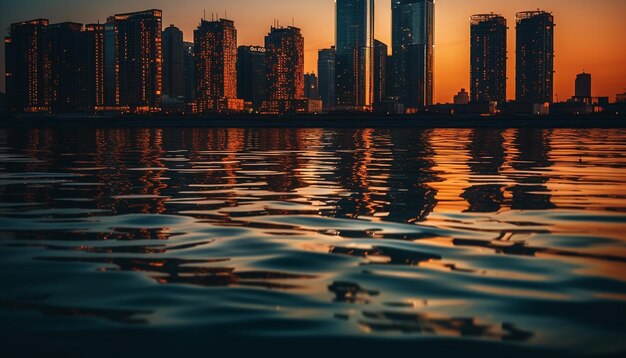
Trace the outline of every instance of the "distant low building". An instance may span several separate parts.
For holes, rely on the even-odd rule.
[[[619,103],[626,103],[626,92],[619,94],[617,94],[616,98],[616,102]]]
[[[469,94],[464,88],[454,96],[454,104],[457,105],[465,105],[469,104],[470,100]]]
[[[318,78],[317,77],[314,73],[309,73],[311,74],[305,74],[304,76],[305,90],[305,97],[309,99],[315,100],[319,100]]]

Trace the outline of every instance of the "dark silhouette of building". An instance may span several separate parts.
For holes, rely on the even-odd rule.
[[[173,99],[184,97],[185,93],[184,88],[184,77],[183,73],[184,61],[183,32],[173,25],[171,25],[163,31],[163,79],[163,95]]]
[[[0,113],[4,112],[6,110],[5,105],[6,107],[6,96],[4,92],[0,92]]]
[[[517,44],[516,63],[516,101],[523,103],[553,103],[554,51],[554,19],[551,14],[543,11],[519,12],[516,17],[517,26],[516,31]]]
[[[310,99],[315,100],[319,100],[318,80],[317,76],[313,73],[309,73],[311,74],[305,74],[304,77],[305,90],[304,97]]]
[[[184,97],[186,102],[191,102],[195,100],[195,69],[194,48],[194,44],[191,42],[183,42],[183,83]]]
[[[272,27],[270,33],[265,37],[266,59],[266,79],[267,99],[264,103],[263,108],[263,112],[274,113],[279,113],[290,112],[294,110],[294,101],[304,99],[304,40],[300,29],[295,27],[280,28]]]
[[[239,46],[237,57],[237,89],[238,97],[244,99],[244,102],[251,103],[253,110],[259,110],[266,94],[265,61],[265,56],[266,52],[265,48],[257,46]]]
[[[455,95],[453,101],[455,105],[465,105],[469,104],[470,100],[470,97],[469,92],[468,94],[464,88],[462,90]]]
[[[388,46],[379,40],[375,40],[374,51],[374,100],[373,98],[374,105],[381,103],[387,96],[387,68]]]
[[[575,98],[587,99],[586,98],[590,99],[592,96],[592,78],[591,74],[585,73],[583,70],[583,73],[577,75],[575,82]]]
[[[47,19],[38,19],[17,23],[10,25],[10,35],[5,38],[6,96],[6,106],[8,111],[22,111],[31,112],[50,111],[50,93],[49,89],[50,69],[49,51],[47,51],[47,35],[46,28],[49,23]]]
[[[392,47],[394,74],[393,92],[391,95],[400,97],[406,106],[407,110],[423,108],[433,104],[434,82],[434,15],[435,7],[434,0],[393,0],[392,5]]]
[[[208,112],[243,111],[244,106],[243,100],[237,100],[237,31],[232,20],[220,19],[216,21],[202,20],[199,26],[194,32],[194,48],[196,68],[196,99],[197,111],[201,113]]]
[[[332,109],[335,105],[335,100],[336,74],[335,70],[336,60],[336,54],[335,47],[327,49],[322,49],[318,51],[318,82],[319,94],[325,109]]]
[[[339,109],[356,110],[370,110],[373,103],[374,89],[374,0],[336,0],[336,105]]]
[[[493,102],[506,103],[507,69],[507,23],[505,18],[499,15],[493,14],[484,14],[471,16],[471,72],[470,89],[472,102],[485,103]]]
[[[152,112],[160,110],[162,93],[162,10],[147,10],[139,12],[115,15],[113,19],[114,24],[115,64],[115,105],[126,108],[134,112]]]

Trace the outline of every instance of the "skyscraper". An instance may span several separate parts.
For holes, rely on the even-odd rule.
[[[162,91],[162,10],[148,10],[141,12],[114,15],[115,35],[115,101],[117,106],[127,107],[134,112],[160,111]]]
[[[516,17],[517,24],[516,29],[517,46],[516,61],[516,101],[524,103],[553,103],[554,51],[554,19],[552,14],[542,11],[519,12]]]
[[[592,96],[592,75],[584,72],[577,75],[575,82],[575,97],[582,99],[590,99]]]
[[[183,69],[184,61],[183,35],[182,31],[173,25],[171,25],[163,31],[163,66],[162,70],[163,74],[163,95],[172,98],[184,97]]]
[[[280,28],[272,27],[270,32],[265,38],[266,58],[266,77],[267,99],[270,101],[279,101],[304,99],[304,40],[300,29],[295,27]]]
[[[318,80],[317,76],[313,73],[309,73],[311,74],[305,74],[304,77],[305,91],[304,96],[309,99],[316,100],[320,99],[319,98],[319,93]]]
[[[191,102],[195,100],[195,69],[194,48],[194,44],[191,42],[184,42],[183,45],[184,52],[183,55],[183,81],[184,95],[186,102]]]
[[[220,19],[215,21],[202,20],[199,26],[194,32],[194,49],[196,68],[196,99],[197,109],[199,113],[208,112],[237,111],[243,110],[243,101],[237,100],[237,31],[232,20]]]
[[[237,81],[238,97],[244,99],[244,101],[251,103],[255,110],[259,109],[265,97],[266,80],[265,75],[265,56],[266,52],[265,48],[256,46],[240,46],[238,49],[237,64]]]
[[[80,60],[80,48],[82,24],[67,22],[66,23],[52,24],[47,27],[47,49],[51,52],[49,53],[50,65],[50,108],[52,112],[62,113],[65,112],[74,112],[78,110],[81,103],[81,87],[85,88],[86,78],[81,78],[81,74],[84,70],[83,65]]]
[[[494,102],[502,103],[506,102],[507,62],[507,26],[506,19],[500,15],[492,14],[483,14],[471,16],[471,48],[470,52],[471,60],[471,75],[470,85],[471,99],[473,102],[484,103]]]
[[[80,52],[82,56],[82,60],[84,72],[82,81],[83,85],[81,89],[84,93],[85,97],[82,102],[81,108],[89,111],[101,108],[105,105],[105,67],[104,63],[105,59],[104,51],[105,31],[105,25],[99,24],[87,24],[85,28],[82,39]]]
[[[47,50],[46,28],[48,24],[48,19],[38,19],[19,23],[15,23],[10,26],[10,35],[5,38],[6,94],[6,107],[7,111],[28,112],[48,111],[50,104],[49,86],[50,70],[49,52]]]
[[[374,53],[374,104],[377,104],[383,101],[387,96],[387,68],[388,46],[379,40],[375,40]]]
[[[374,89],[374,0],[336,0],[336,105],[340,108],[354,110],[370,110],[373,103]]]
[[[335,61],[335,47],[328,49],[322,49],[318,51],[318,88],[320,97],[323,103],[323,107],[328,109],[335,106],[335,88],[336,84]]]
[[[434,70],[434,15],[435,7],[434,0],[392,0],[392,46],[394,70],[392,75],[394,79],[392,95],[399,97],[408,108],[421,108],[433,104]]]

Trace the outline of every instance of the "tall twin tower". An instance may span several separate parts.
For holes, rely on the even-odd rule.
[[[434,33],[434,0],[392,0],[392,56],[387,68],[387,91],[389,96],[398,97],[407,107],[422,108],[433,103]],[[374,104],[375,72],[374,0],[336,0],[336,45],[335,96],[337,108],[360,110],[371,108]]]

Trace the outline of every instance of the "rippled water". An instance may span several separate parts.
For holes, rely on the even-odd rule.
[[[610,354],[626,350],[626,130],[458,130],[188,129],[147,130],[0,130],[0,316],[3,340],[17,352],[53,349],[70,352],[107,340],[129,344],[153,339],[199,348],[215,337],[270,339],[393,343],[388,350],[407,342],[439,351],[452,344],[457,349],[530,349],[542,352]]]

